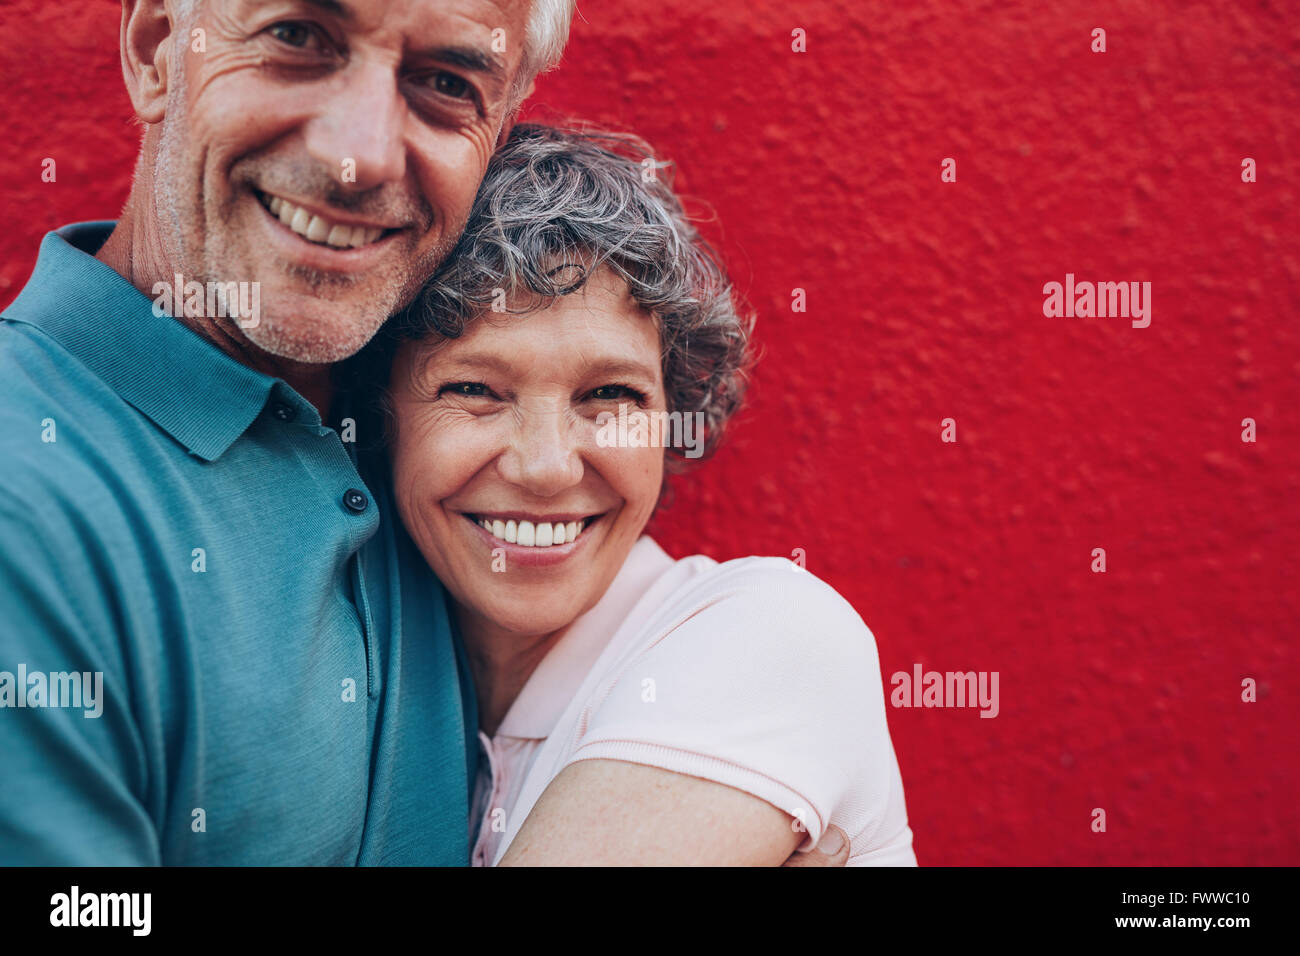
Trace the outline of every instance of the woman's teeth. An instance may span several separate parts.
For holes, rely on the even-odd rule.
[[[318,215],[314,215],[306,210],[278,197],[263,197],[263,204],[290,229],[310,241],[340,248],[359,247],[375,241],[383,234],[383,229],[335,223]]]
[[[545,547],[569,543],[575,540],[585,528],[583,521],[557,522],[552,523],[493,519],[481,518],[476,522],[495,537],[509,543],[527,547]]]

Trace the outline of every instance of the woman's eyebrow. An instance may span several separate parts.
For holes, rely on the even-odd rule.
[[[448,356],[438,363],[437,374],[447,375],[470,371],[490,370],[506,376],[517,372],[515,364],[509,359],[495,352],[469,352],[454,356]],[[657,367],[632,358],[611,356],[595,359],[582,365],[581,370],[584,377],[631,377],[653,382],[657,379],[658,371]]]
[[[598,359],[583,369],[587,375],[598,376],[625,377],[639,378],[653,382],[657,378],[658,368],[633,359],[619,358]]]
[[[512,361],[494,352],[469,352],[462,354],[445,357],[439,364],[438,374],[447,374],[462,370],[479,370],[486,369],[503,374],[509,374],[515,370]],[[436,353],[430,356],[431,360],[438,358]]]

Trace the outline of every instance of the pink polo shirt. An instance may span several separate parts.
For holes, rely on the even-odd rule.
[[[570,763],[597,758],[622,760],[707,779],[748,792],[791,815],[793,827],[807,829],[799,850],[813,848],[831,823],[850,836],[850,865],[916,865],[900,774],[886,722],[883,689],[874,637],[855,611],[831,587],[784,558],[750,557],[719,563],[701,554],[674,561],[650,537],[641,537],[599,604],[575,621],[534,671],[491,740],[480,731],[481,756],[471,833],[478,831],[471,862],[477,866],[497,864],[548,784]]]

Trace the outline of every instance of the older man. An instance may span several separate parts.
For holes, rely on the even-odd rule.
[[[124,0],[120,45],[126,88],[146,131],[131,193],[119,222],[75,224],[45,236],[32,278],[0,322],[0,460],[5,461],[0,516],[0,864],[466,864],[469,785],[475,765],[473,688],[463,681],[439,586],[394,523],[382,478],[364,479],[347,418],[334,406],[330,364],[357,352],[433,271],[459,235],[489,157],[537,72],[558,60],[571,22],[571,0]],[[257,310],[187,292],[244,283]]]

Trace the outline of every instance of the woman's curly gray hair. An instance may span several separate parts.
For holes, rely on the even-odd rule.
[[[632,297],[658,324],[668,412],[704,413],[704,458],[715,450],[727,423],[743,399],[753,317],[742,312],[719,257],[693,226],[649,146],[635,135],[520,123],[491,159],[462,237],[446,261],[398,319],[398,330],[404,338],[459,337],[470,322],[492,310],[500,311],[508,296],[513,313],[530,312],[581,288],[602,267],[624,281]],[[669,449],[669,461],[683,458],[683,449]]]

